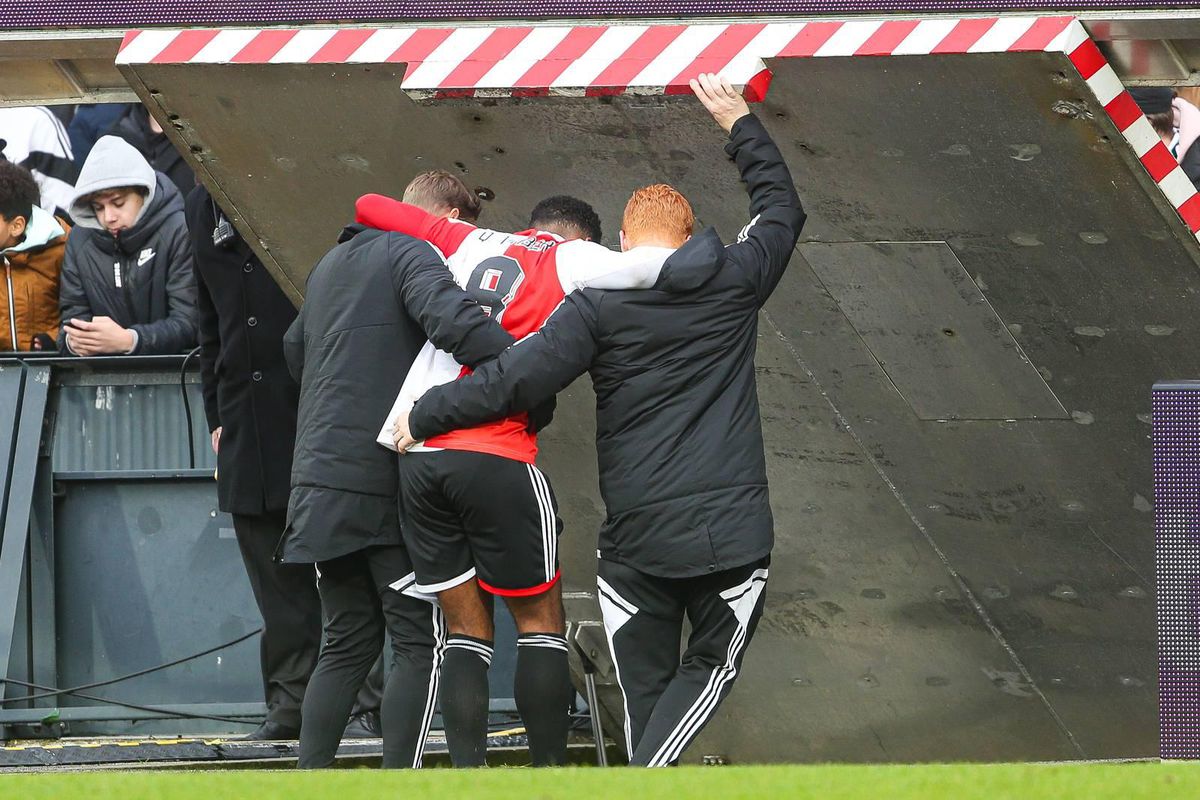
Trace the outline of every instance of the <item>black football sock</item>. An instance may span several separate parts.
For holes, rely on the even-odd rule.
[[[532,766],[556,766],[566,763],[569,708],[573,691],[569,676],[567,642],[563,635],[548,633],[531,633],[518,636],[517,661],[514,688],[516,705],[527,730]]]
[[[493,652],[492,642],[460,634],[452,634],[447,639],[441,677],[440,702],[448,748],[454,767],[486,767],[486,743],[489,708],[488,670]]]

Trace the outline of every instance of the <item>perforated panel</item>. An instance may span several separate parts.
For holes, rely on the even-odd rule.
[[[0,0],[0,28],[67,26],[130,26],[183,24],[448,19],[516,19],[632,17],[815,14],[872,14],[884,11],[928,11],[950,13],[958,11],[1118,9],[1190,8],[1191,0],[1154,0],[1138,2],[1105,2],[1098,0],[965,0],[950,2],[943,0],[649,0],[461,0],[396,0],[388,3],[371,0],[276,0],[272,2],[212,2],[208,0],[159,0],[63,2],[59,0]]]
[[[1198,624],[1200,602],[1200,380],[1154,386],[1153,413],[1158,641],[1160,679],[1160,751],[1162,759],[1200,759],[1200,628]]]

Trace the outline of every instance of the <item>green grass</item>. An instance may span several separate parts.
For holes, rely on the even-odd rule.
[[[19,800],[265,800],[455,800],[478,797],[488,800],[607,800],[714,798],[725,800],[760,800],[777,797],[840,800],[848,798],[986,800],[1133,798],[1200,798],[1200,764],[1136,764],[727,767],[695,767],[652,771],[584,768],[539,771],[517,768],[478,771],[426,770],[418,772],[384,772],[362,769],[307,773],[271,771],[111,772],[0,775],[0,798]]]

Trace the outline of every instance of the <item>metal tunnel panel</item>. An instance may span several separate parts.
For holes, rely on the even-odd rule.
[[[810,215],[801,251],[762,315],[757,366],[778,539],[765,616],[736,690],[685,760],[713,754],[735,762],[793,760],[992,760],[1148,756],[1157,752],[1148,391],[1153,379],[1200,369],[1193,308],[1200,286],[1196,244],[1064,56],[1039,54],[777,60],[771,94],[758,110],[788,158]],[[562,191],[587,198],[601,214],[610,244],[629,190],[653,181],[671,181],[693,200],[699,219],[731,239],[747,220],[746,198],[721,148],[723,138],[693,99],[674,97],[556,98],[414,102],[398,89],[403,66],[139,66],[125,69],[227,200],[297,299],[309,269],[352,215],[352,198],[366,190],[398,193],[415,171],[442,166],[495,193],[482,221],[490,227],[520,230],[536,200]],[[1001,404],[981,389],[969,398],[975,419],[930,422],[902,397],[825,278],[839,277],[833,264],[810,264],[804,256],[837,243],[945,242],[976,289],[953,315],[993,336],[947,374],[948,385],[972,388],[979,375],[1001,374],[1014,403]],[[562,394],[558,419],[544,436],[542,464],[553,480],[567,525],[561,557],[569,591],[592,590],[595,530],[603,517],[593,457],[593,396],[585,378]],[[862,299],[875,307],[890,296],[875,282],[883,260],[862,272]],[[963,310],[984,300],[995,318]],[[930,392],[926,416],[941,413]]]
[[[803,255],[893,384],[921,420],[970,419],[974,420],[1060,418],[1069,417],[963,267],[946,243],[809,243],[800,248]]]

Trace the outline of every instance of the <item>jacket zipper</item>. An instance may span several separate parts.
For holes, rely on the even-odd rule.
[[[8,294],[8,307],[10,323],[10,332],[12,344],[12,349],[15,351],[19,350],[15,320],[14,289],[11,274],[11,265],[8,259],[5,257],[5,265]]]

